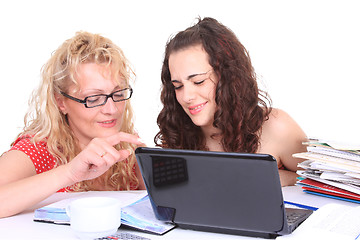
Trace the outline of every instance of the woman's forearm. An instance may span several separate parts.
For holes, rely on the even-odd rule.
[[[0,218],[11,216],[21,212],[30,207],[45,199],[60,189],[70,185],[75,184],[71,180],[67,175],[66,166],[64,165],[43,173],[39,174],[0,186]]]
[[[287,186],[294,186],[297,181],[298,174],[297,173],[292,171],[279,169],[280,180],[281,184],[282,187]]]

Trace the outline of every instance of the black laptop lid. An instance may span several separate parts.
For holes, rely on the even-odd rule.
[[[285,222],[285,215],[282,195],[276,160],[272,156],[264,154],[254,154],[232,153],[201,151],[149,148],[138,148],[135,152],[155,214],[160,220],[171,221],[182,227],[201,230],[235,233],[243,231],[251,233],[246,235],[260,236],[256,233],[275,234],[283,230]]]

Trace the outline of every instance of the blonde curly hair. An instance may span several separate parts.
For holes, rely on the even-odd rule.
[[[38,89],[34,91],[29,103],[30,108],[24,119],[25,124],[24,131],[18,136],[32,135],[34,143],[40,141],[46,141],[49,152],[57,158],[57,165],[62,165],[68,163],[72,159],[81,151],[77,140],[67,122],[66,115],[62,114],[56,102],[56,94],[60,94],[60,92],[67,92],[71,84],[78,84],[75,77],[78,66],[83,63],[93,63],[111,65],[114,76],[120,76],[119,83],[125,81],[129,87],[130,81],[135,79],[135,74],[131,67],[122,50],[110,40],[98,34],[94,34],[87,32],[77,32],[75,36],[67,40],[54,52],[49,60],[42,68],[42,80]],[[103,175],[93,180],[84,181],[75,185],[72,190],[77,191],[100,190],[94,186],[100,184],[106,190],[124,190],[135,189],[139,186],[139,182],[134,172],[136,161],[134,154],[131,154],[126,161],[121,161],[115,164]],[[129,99],[125,107],[120,131],[135,134],[134,126],[133,111]],[[122,142],[115,148],[120,149],[133,149],[137,146],[128,143]]]

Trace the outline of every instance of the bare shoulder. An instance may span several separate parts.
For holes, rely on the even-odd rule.
[[[282,110],[278,109],[273,109],[270,115],[268,120],[264,124],[262,129],[261,138],[261,142],[259,151],[265,153],[269,153],[273,155],[278,161],[279,167],[284,166],[288,169],[295,171],[297,167],[296,166],[299,161],[291,156],[295,153],[306,151],[306,147],[302,144],[307,138],[305,133],[293,118],[289,114]]]
[[[30,159],[24,152],[17,150],[12,150],[3,154],[0,158],[0,185],[4,184],[33,175],[37,174],[36,173],[35,167]]]
[[[296,134],[305,135],[300,127],[297,123],[289,114],[284,111],[280,109],[274,108],[271,113],[270,112],[269,118],[264,124],[262,129],[264,134],[269,134],[273,137],[275,136],[280,137],[284,137],[285,138],[292,134]]]

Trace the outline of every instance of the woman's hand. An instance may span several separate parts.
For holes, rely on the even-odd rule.
[[[280,169],[279,170],[279,174],[281,185],[282,187],[287,186],[294,186],[296,184],[298,175],[296,172]]]
[[[78,182],[95,178],[101,175],[107,171],[112,165],[119,161],[125,160],[131,153],[129,149],[117,150],[113,147],[121,142],[126,142],[139,145],[143,144],[143,141],[137,136],[122,132],[120,132],[111,136],[103,138],[95,138],[87,145],[85,149],[78,154],[74,159],[67,164],[67,168],[69,169],[69,178],[73,185]]]

